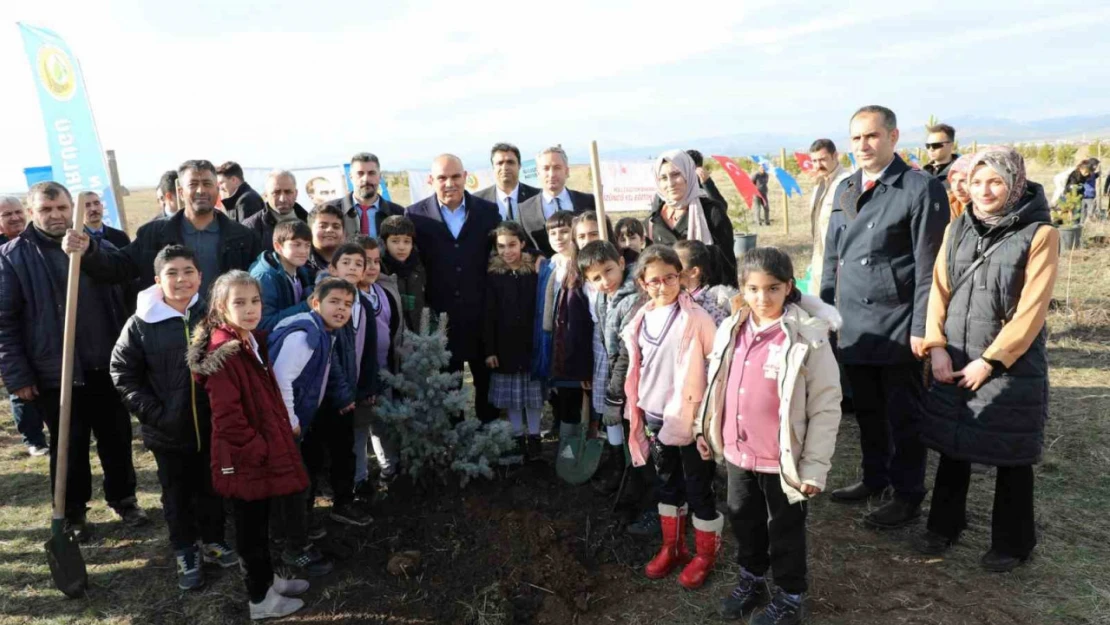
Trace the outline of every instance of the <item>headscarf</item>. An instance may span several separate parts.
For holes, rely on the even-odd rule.
[[[666,206],[673,208],[688,207],[688,230],[687,239],[701,241],[707,244],[714,244],[700,199],[709,196],[701,186],[696,171],[696,166],[690,156],[681,150],[670,150],[661,154],[656,161],[653,170],[657,187],[657,194]],[[659,179],[661,168],[665,163],[670,163],[683,177],[687,184],[686,195],[676,202],[669,201],[659,189]]]
[[[993,146],[981,150],[973,155],[968,166],[969,186],[970,188],[970,177],[979,165],[986,165],[1001,177],[1008,187],[1008,194],[1001,208],[992,213],[984,212],[979,205],[973,202],[973,209],[975,217],[988,226],[994,226],[1016,208],[1018,203],[1024,195],[1027,187],[1025,167],[1023,157],[1012,148],[1004,146]]]
[[[974,154],[969,154],[967,155],[962,155],[953,162],[947,173],[947,180],[951,186],[953,183],[952,178],[953,174],[960,173],[967,175],[970,173],[969,167],[974,156]]]

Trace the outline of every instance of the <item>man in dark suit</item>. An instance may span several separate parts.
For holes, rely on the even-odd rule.
[[[273,231],[279,221],[294,219],[307,223],[309,213],[296,202],[298,193],[295,176],[287,170],[275,170],[268,174],[263,196],[267,207],[246,220],[243,225],[257,234],[264,250],[272,246]]]
[[[474,196],[495,203],[503,220],[520,222],[520,204],[541,192],[536,188],[519,182],[521,163],[520,151],[516,146],[506,143],[496,143],[491,150],[491,162],[496,180],[496,184],[476,192]]]
[[[117,249],[121,249],[131,242],[130,237],[122,230],[109,226],[103,222],[104,208],[98,193],[91,191],[86,191],[78,194],[77,202],[84,205],[84,223],[86,232],[91,236],[100,240],[105,240],[114,245]]]
[[[158,200],[161,211],[149,220],[154,221],[171,218],[180,208],[177,192],[177,187],[178,175],[176,170],[167,170],[160,178],[157,188]]]
[[[83,263],[101,269],[105,263],[115,267],[114,272],[123,272],[123,281],[138,278],[137,288],[141,290],[154,284],[154,257],[167,245],[184,245],[194,250],[202,277],[201,293],[207,293],[212,282],[221,275],[233,269],[247,270],[262,250],[258,235],[214,208],[218,192],[216,168],[208,160],[188,160],[178,168],[181,209],[170,218],[150,222],[139,228],[134,241],[119,251],[98,245],[95,238],[83,258]]]
[[[223,205],[228,217],[237,222],[242,223],[251,216],[263,210],[264,204],[262,197],[244,180],[244,174],[240,164],[229,160],[217,168],[217,180],[223,199]]]
[[[350,237],[361,234],[377,238],[381,222],[391,215],[403,215],[405,209],[400,205],[384,199],[380,195],[381,166],[377,156],[368,152],[360,152],[351,157],[350,164],[350,181],[354,192],[326,203],[340,209],[344,215],[344,227],[346,235]]]
[[[545,148],[536,158],[537,170],[542,186],[541,193],[520,204],[521,222],[531,238],[533,247],[549,258],[554,253],[548,240],[546,226],[547,219],[558,210],[580,213],[595,210],[594,196],[565,188],[569,175],[569,162],[566,152],[559,146]]]
[[[491,246],[489,234],[501,221],[496,205],[465,192],[467,174],[460,159],[453,155],[445,154],[436,158],[432,165],[429,182],[434,191],[433,195],[407,208],[406,215],[413,221],[416,231],[415,241],[427,274],[426,302],[435,314],[448,313],[448,347],[452,355],[450,366],[451,371],[462,371],[464,361],[469,364],[475,388],[476,415],[485,423],[499,418],[499,411],[488,403],[490,372],[485,363],[486,354],[482,345],[480,328],[484,306],[485,281]]]
[[[923,172],[913,170],[894,152],[899,137],[895,114],[883,106],[866,106],[853,115],[850,125],[851,144],[861,169],[840,182],[836,190],[827,234],[820,297],[837,306],[844,320],[838,336],[839,356],[852,387],[863,456],[863,481],[831,492],[835,501],[861,501],[893,487],[894,499],[867,515],[865,521],[873,527],[888,528],[901,527],[920,516],[920,504],[924,496],[925,450],[915,431],[920,397],[923,392],[921,363],[927,310],[933,267],[950,215],[945,191],[940,182]]]

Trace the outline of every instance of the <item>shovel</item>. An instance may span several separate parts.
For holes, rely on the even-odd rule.
[[[568,483],[574,485],[579,485],[589,481],[598,468],[604,448],[605,440],[589,436],[590,398],[590,392],[583,392],[582,420],[578,436],[568,441],[560,441],[556,465],[556,472],[559,477]]]
[[[51,529],[51,537],[44,545],[50,570],[56,587],[69,598],[78,598],[84,596],[88,581],[87,571],[76,537],[72,531],[64,531],[69,442],[73,388],[75,337],[78,293],[81,259],[81,254],[71,254],[68,271],[64,325],[58,438],[56,452],[56,471]],[[74,211],[74,228],[83,228],[84,209],[79,202]]]

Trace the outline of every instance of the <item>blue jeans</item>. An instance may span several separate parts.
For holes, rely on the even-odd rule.
[[[18,431],[21,435],[23,443],[28,446],[48,447],[44,431],[44,424],[41,416],[33,403],[28,403],[13,394],[9,396],[12,414]]]

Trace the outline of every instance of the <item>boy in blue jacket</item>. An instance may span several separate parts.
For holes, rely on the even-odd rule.
[[[283,318],[309,311],[306,300],[312,289],[312,281],[306,265],[312,250],[312,232],[306,224],[298,220],[281,221],[274,227],[272,249],[263,252],[250,268],[250,274],[260,282],[263,307],[259,329],[272,330]]]

